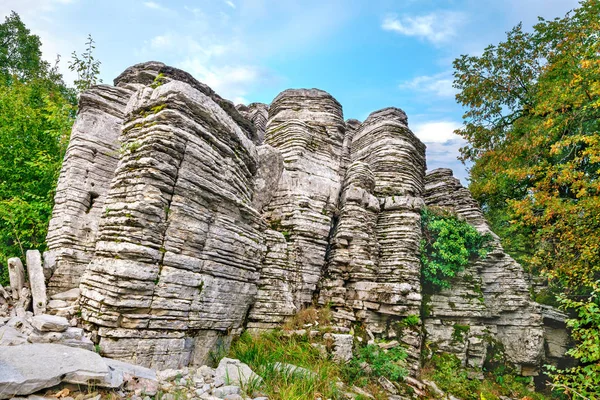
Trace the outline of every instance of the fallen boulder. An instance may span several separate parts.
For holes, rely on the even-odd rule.
[[[262,378],[252,371],[249,366],[243,363],[239,360],[228,358],[223,358],[220,362],[215,372],[215,381],[221,381],[226,385],[232,385],[247,386],[250,382],[262,381]]]
[[[134,386],[146,394],[155,393],[157,385],[155,371],[122,362],[102,358],[99,354],[87,350],[56,344],[28,344],[30,345],[6,346],[0,347],[0,399],[6,399],[14,396],[31,394],[43,389],[57,385],[62,382],[108,388],[118,388],[124,384]]]
[[[4,346],[0,351],[0,399],[10,398],[16,395],[25,395],[65,382],[79,384],[91,384],[102,387],[112,387],[110,380],[111,376],[107,365],[98,354],[85,350],[60,345],[48,344],[31,344],[18,346]]]
[[[44,314],[40,314],[42,315],[37,315],[32,318],[32,325],[41,332],[62,332],[66,330],[70,327],[68,320],[66,318],[62,317]]]

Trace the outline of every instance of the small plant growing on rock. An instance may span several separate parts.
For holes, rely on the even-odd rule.
[[[414,315],[409,315],[402,320],[402,324],[407,327],[418,326],[421,322],[420,316],[418,315],[416,315],[412,314]]]
[[[154,89],[164,84],[166,81],[165,77],[163,73],[159,73],[154,79],[152,84],[150,84],[150,87]]]

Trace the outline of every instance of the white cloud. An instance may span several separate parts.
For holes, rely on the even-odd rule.
[[[406,89],[433,94],[439,97],[453,97],[457,93],[456,89],[452,87],[453,79],[450,71],[428,76],[420,76],[416,77],[411,80],[402,82],[399,86],[400,89]]]
[[[262,82],[269,81],[270,75],[254,65],[232,65],[216,66],[209,63],[205,62],[198,58],[192,58],[184,61],[177,66],[191,73],[195,78],[209,86],[220,95],[228,99],[232,99],[236,103],[248,103],[246,96],[251,88],[256,86]]]
[[[463,185],[468,185],[466,167],[462,162],[457,159],[460,153],[459,149],[467,143],[462,138],[458,138],[442,143],[426,143],[427,147],[427,166],[428,170],[431,170],[439,168],[449,168],[453,170],[454,176],[462,181]]]
[[[232,41],[226,45],[217,43],[214,39],[206,40],[204,44],[199,42],[190,36],[182,35],[171,33],[167,33],[162,35],[157,35],[150,40],[150,49],[144,49],[144,51],[170,51],[175,50],[181,54],[187,55],[192,54],[196,57],[201,55],[207,58],[221,56],[227,53],[233,52],[238,46],[238,42]]]
[[[460,148],[466,144],[465,140],[452,132],[462,126],[459,122],[447,120],[437,121],[433,120],[415,124],[412,126],[412,130],[418,138],[426,144],[427,148],[426,153],[428,170],[440,168],[450,168],[454,171],[454,175],[458,178],[465,184],[467,175],[464,164],[457,159],[460,155]]]
[[[452,11],[441,11],[419,16],[415,16],[405,15],[400,18],[396,16],[389,16],[384,19],[381,26],[383,30],[395,32],[403,35],[419,37],[426,39],[435,44],[438,44],[447,41],[457,35],[457,28],[464,23],[466,18],[464,13]]]
[[[234,9],[236,9],[236,7],[235,3],[231,2],[233,1],[227,0],[224,2],[229,6]]]
[[[199,8],[192,8],[187,6],[183,6],[186,11],[191,12],[194,16],[199,17],[203,17],[204,15],[203,11]]]
[[[160,9],[163,7],[159,5],[159,4],[152,1],[147,1],[149,2],[144,2],[144,5],[149,8],[154,9]]]
[[[416,136],[422,141],[426,143],[443,143],[460,138],[453,131],[463,126],[459,123],[454,121],[429,121],[424,123],[416,124],[412,127],[412,129]]]
[[[166,35],[159,35],[152,38],[150,43],[152,48],[156,49],[165,48],[171,46],[173,42],[173,36],[168,34]]]
[[[139,53],[139,58],[146,58],[157,59],[156,54],[160,54],[162,60],[166,63],[182,69],[192,74],[195,78],[209,86],[220,95],[237,103],[248,103],[248,94],[261,84],[270,83],[276,78],[269,70],[257,66],[255,62],[239,56],[247,46],[235,38],[226,38],[210,34],[193,36],[170,31],[150,39]]]
[[[145,7],[155,10],[165,12],[172,12],[172,10],[156,2],[152,1],[147,1],[143,3]]]

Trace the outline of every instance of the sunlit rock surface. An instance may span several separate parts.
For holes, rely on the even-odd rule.
[[[535,374],[544,356],[545,333],[552,332],[551,357],[557,357],[563,346],[560,335],[545,326],[540,307],[529,300],[529,288],[520,265],[504,253],[496,237],[492,254],[468,267],[448,290],[429,295],[421,283],[419,253],[422,208],[427,204],[449,208],[485,234],[490,228],[469,192],[445,169],[426,174],[425,145],[410,131],[406,114],[396,107],[373,112],[364,122],[343,119],[342,105],[329,94],[317,89],[287,89],[269,104],[234,105],[185,72],[154,61],[131,66],[115,80],[115,87],[97,86],[82,94],[79,113],[60,177],[48,237],[49,248],[56,260],[56,271],[49,281],[51,295],[79,287],[81,315],[104,355],[162,369],[205,363],[213,350],[226,345],[245,329],[258,330],[275,328],[311,303],[331,307],[334,325],[344,334],[351,328],[373,339],[398,340],[409,350],[409,366],[416,373],[424,340],[460,356],[467,365],[482,366],[492,346],[503,346],[507,359],[527,374]]]

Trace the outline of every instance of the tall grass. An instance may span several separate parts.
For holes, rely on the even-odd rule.
[[[338,386],[341,376],[341,366],[328,358],[321,355],[317,349],[313,347],[306,336],[294,336],[288,337],[280,331],[272,331],[257,335],[253,335],[247,332],[232,344],[229,356],[240,360],[249,365],[252,370],[263,378],[262,384],[253,384],[247,388],[243,388],[248,395],[262,394],[273,400],[300,400],[321,398],[326,399],[342,399],[343,392]],[[311,373],[305,373],[284,368],[278,363],[290,364],[308,369]]]

